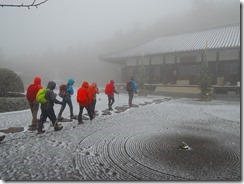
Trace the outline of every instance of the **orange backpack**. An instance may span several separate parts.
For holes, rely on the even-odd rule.
[[[77,102],[84,106],[89,105],[89,101],[87,91],[85,88],[80,88],[77,92]]]
[[[95,96],[95,87],[93,86],[89,86],[88,89],[88,97],[91,101],[94,100]]]

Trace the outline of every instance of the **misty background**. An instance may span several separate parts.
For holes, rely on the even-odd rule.
[[[192,31],[234,23],[240,23],[240,13],[241,3],[237,0],[50,0],[37,8],[33,7],[30,9],[24,8],[0,7],[0,68],[8,68],[16,72],[23,79],[25,86],[32,83],[34,76],[40,76],[43,80],[42,84],[44,88],[49,80],[55,80],[58,84],[67,82],[68,78],[72,77],[76,81],[75,86],[79,87],[85,80],[90,83],[95,81],[100,86],[104,86],[111,78],[118,82],[126,82],[121,80],[120,67],[122,66],[104,62],[99,59],[99,55],[107,54],[127,49],[142,44],[160,36],[164,36],[188,31]],[[32,0],[14,1],[0,0],[0,4],[10,4],[19,3],[29,4],[33,2]]]

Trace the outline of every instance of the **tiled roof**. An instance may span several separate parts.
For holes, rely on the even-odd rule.
[[[233,25],[222,26],[204,30],[195,32],[191,32],[180,34],[162,37],[160,37],[142,45],[140,45],[131,49],[126,50],[112,54],[107,55],[103,57],[104,60],[109,59],[130,58],[132,57],[162,54],[168,53],[183,52],[198,51],[206,48],[206,44],[208,47],[208,49],[215,49],[236,48],[240,47],[240,24],[231,24]]]

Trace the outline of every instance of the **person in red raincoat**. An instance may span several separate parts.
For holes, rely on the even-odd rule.
[[[28,86],[26,94],[26,98],[29,103],[29,105],[32,115],[32,122],[30,126],[29,125],[29,130],[36,130],[37,128],[38,123],[37,116],[39,108],[39,104],[36,100],[36,95],[41,88],[42,90],[41,82],[41,78],[39,77],[35,77],[34,80],[34,82]]]
[[[114,80],[110,80],[110,83],[107,84],[105,88],[105,93],[108,97],[108,108],[109,110],[113,110],[112,105],[113,105],[115,101],[114,94],[115,93],[119,94],[115,88],[114,84]]]
[[[78,124],[82,124],[83,123],[82,119],[83,109],[85,108],[87,111],[90,118],[90,120],[94,119],[94,117],[91,112],[90,106],[91,104],[91,99],[89,99],[88,91],[89,85],[89,83],[85,81],[86,82],[83,82],[82,86],[78,89],[77,94],[77,101],[79,104],[79,111],[78,120]]]

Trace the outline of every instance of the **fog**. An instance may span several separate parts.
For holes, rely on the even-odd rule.
[[[240,22],[240,1],[236,0],[50,0],[36,8],[22,8],[4,7],[0,8],[0,20],[1,24],[0,35],[0,67],[10,68],[19,74],[26,85],[32,82],[34,76],[42,76],[44,87],[49,80],[54,80],[58,83],[67,82],[68,77],[74,77],[76,86],[80,86],[83,81],[93,82],[96,81],[100,87],[111,79],[121,83],[120,74],[120,66],[111,64],[101,61],[98,56],[101,55],[115,52],[141,44],[160,36],[195,30],[222,25],[236,23]],[[21,1],[11,1],[11,5],[15,2],[31,3],[34,1],[26,0]],[[0,0],[0,4],[5,4],[10,2],[5,0]]]

